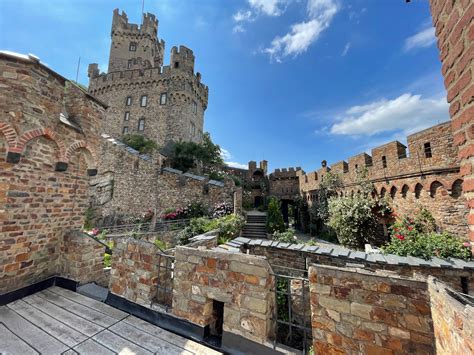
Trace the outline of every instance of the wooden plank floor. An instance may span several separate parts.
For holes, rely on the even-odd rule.
[[[68,290],[57,287],[53,287],[0,307],[0,354],[121,354],[128,354],[213,355],[221,354],[200,344],[167,331],[105,304]]]

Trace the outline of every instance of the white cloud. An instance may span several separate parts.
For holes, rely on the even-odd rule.
[[[242,164],[237,162],[230,161],[228,160],[232,159],[232,154],[227,150],[221,147],[221,156],[224,161],[224,163],[228,166],[242,169],[246,169],[248,167],[246,164]]]
[[[233,16],[234,21],[236,22],[249,21],[252,17],[252,12],[249,10],[245,11],[241,10],[242,11],[239,11],[235,14]]]
[[[225,162],[225,163],[227,166],[241,169],[247,169],[248,167],[248,165],[247,164],[243,164],[236,162],[232,162],[228,161],[230,162]]]
[[[340,135],[372,135],[384,132],[401,131],[405,134],[409,134],[423,129],[438,123],[449,119],[448,106],[445,98],[422,98],[421,95],[413,95],[410,93],[406,93],[392,100],[385,99],[367,104],[354,106],[345,111],[340,120],[331,126],[330,133]]]
[[[307,7],[307,12],[308,20],[300,23],[293,24],[290,31],[286,35],[275,37],[271,43],[271,46],[262,50],[270,55],[272,59],[281,62],[283,58],[290,56],[296,56],[306,51],[310,45],[316,41],[324,30],[328,28],[334,16],[339,9],[338,5],[335,0],[308,0]]]
[[[290,0],[248,0],[249,5],[257,12],[261,12],[269,16],[279,16],[283,11],[284,13],[285,6]]]
[[[405,51],[409,51],[418,48],[424,48],[428,47],[432,45],[436,42],[435,28],[430,26],[431,27],[426,28],[412,36],[407,38],[405,41],[404,48]]]
[[[342,57],[346,56],[348,52],[351,47],[351,43],[349,41],[345,46],[342,53],[341,54]]]

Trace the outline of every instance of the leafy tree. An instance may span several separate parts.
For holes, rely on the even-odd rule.
[[[146,138],[142,135],[138,134],[127,134],[122,137],[122,139],[123,143],[133,148],[143,154],[146,154],[151,153],[158,148],[157,143],[152,140]]]
[[[285,232],[285,226],[283,216],[281,212],[281,204],[279,200],[275,197],[271,197],[268,204],[267,219],[267,231],[272,234],[275,232]]]
[[[221,156],[221,150],[219,145],[213,143],[211,139],[210,134],[206,132],[203,136],[203,141],[200,145],[194,142],[175,142],[171,150],[172,152],[169,158],[173,168],[183,171],[187,171],[191,169],[201,169],[206,173],[216,172],[223,164],[223,160]]]

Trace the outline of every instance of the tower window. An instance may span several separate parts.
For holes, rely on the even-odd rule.
[[[147,105],[147,95],[142,95],[144,96],[141,96],[140,102],[140,106],[142,107],[146,107]]]
[[[190,122],[190,134],[193,138],[195,136],[196,132],[196,128],[194,122]]]
[[[197,113],[197,104],[194,100],[193,103],[193,113]]]
[[[137,46],[135,42],[131,42],[129,45],[129,51],[134,51],[132,52],[136,51]]]
[[[428,143],[424,143],[424,153],[426,158],[430,158],[432,157],[432,153],[431,146],[430,142],[426,142]]]
[[[132,60],[128,60],[127,67],[129,69],[133,68],[132,67],[133,61]]]
[[[174,68],[179,68],[179,62],[175,62],[174,64]]]
[[[382,162],[383,168],[387,168],[387,163],[386,156],[382,156]]]
[[[129,121],[130,116],[130,112],[126,111],[128,112],[125,112],[124,119],[124,121]]]
[[[126,126],[124,127],[123,128],[123,134],[127,134],[128,132],[128,127]]]
[[[145,125],[145,118],[140,118],[138,125],[138,131],[144,131]]]
[[[167,93],[162,93],[160,97],[160,105],[166,105],[167,101]]]
[[[131,106],[132,101],[132,97],[130,96],[129,95],[126,99],[126,106]]]

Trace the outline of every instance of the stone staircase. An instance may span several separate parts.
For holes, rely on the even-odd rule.
[[[250,238],[265,239],[267,238],[266,227],[267,214],[262,212],[255,211],[247,212],[247,217],[246,224],[242,231],[242,237]]]

